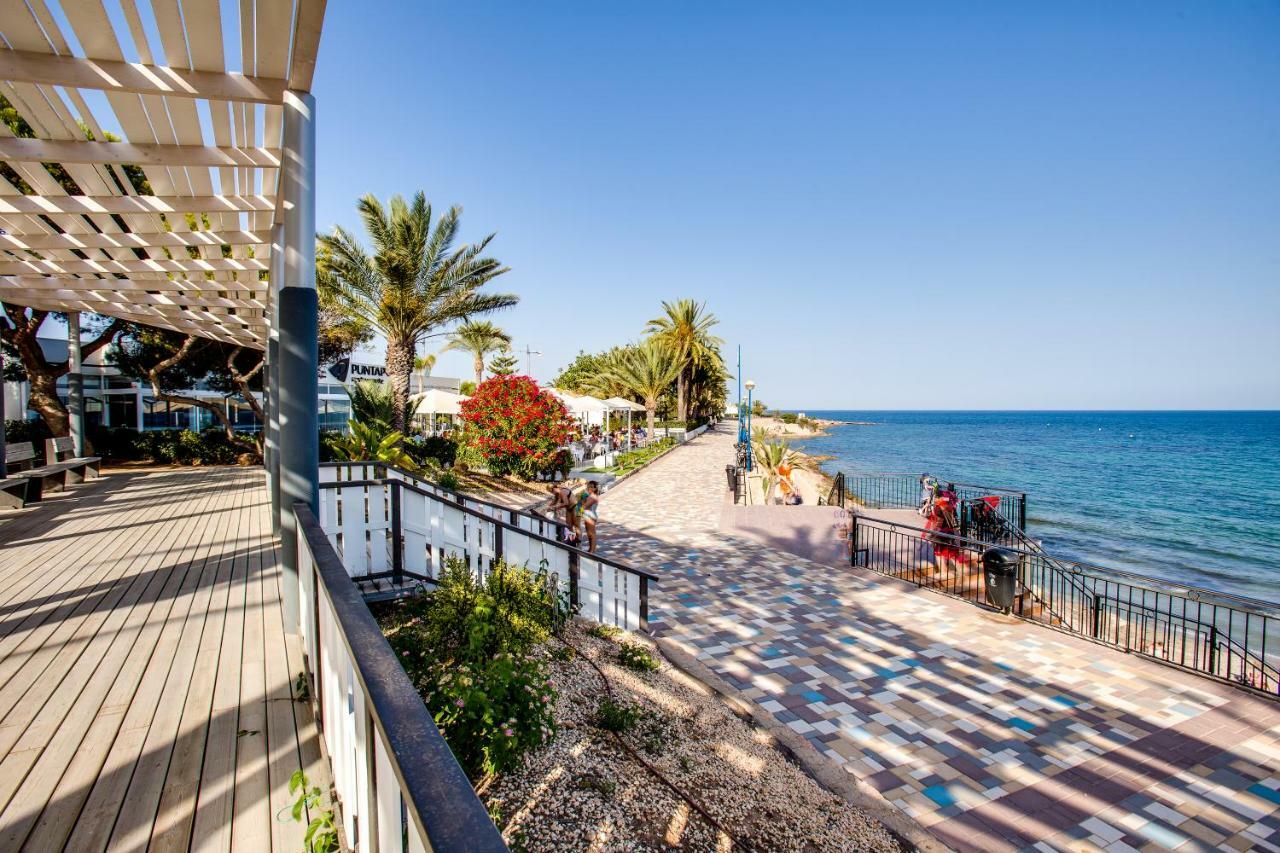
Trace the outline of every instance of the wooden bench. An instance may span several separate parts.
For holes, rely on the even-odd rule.
[[[74,441],[70,436],[47,439],[45,444],[46,450],[46,468],[66,467],[67,481],[71,483],[77,483],[89,478],[96,478],[100,476],[100,457],[74,457],[75,450]]]
[[[11,479],[22,478],[26,483],[24,503],[32,503],[40,501],[43,495],[43,488],[46,478],[35,473],[35,463],[37,459],[32,442],[8,443],[5,448],[6,466]]]
[[[58,460],[58,456],[70,450],[71,438],[49,439],[46,447],[48,464],[36,467],[37,457],[32,442],[24,442],[5,445],[6,463],[9,470],[27,481],[25,503],[33,503],[41,500],[45,491],[56,491],[64,489],[69,485],[81,482],[87,477],[99,477],[100,458],[90,457]]]
[[[16,509],[22,509],[28,501],[28,494],[31,488],[31,481],[23,474],[9,475],[0,481],[0,507],[6,507]]]

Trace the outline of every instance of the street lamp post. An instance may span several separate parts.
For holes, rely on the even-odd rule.
[[[746,469],[749,473],[753,468],[751,440],[752,395],[754,389],[757,384],[752,380],[747,380],[745,384],[748,393],[747,406],[746,439]]]

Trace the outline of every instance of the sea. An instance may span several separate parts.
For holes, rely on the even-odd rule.
[[[941,478],[1027,492],[1028,531],[1053,556],[1272,602],[1280,602],[1280,412],[1066,411],[966,412],[806,410],[808,416],[851,422],[831,429],[826,435],[794,443],[798,450],[834,457],[822,465],[828,473],[927,472]]]

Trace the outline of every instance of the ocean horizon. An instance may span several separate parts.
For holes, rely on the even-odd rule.
[[[798,450],[833,457],[822,464],[826,473],[927,472],[939,477],[1025,491],[1028,496],[1028,533],[1058,557],[1273,602],[1280,599],[1280,410],[882,410],[802,409],[808,416],[856,423],[832,427],[826,435],[794,442]]]

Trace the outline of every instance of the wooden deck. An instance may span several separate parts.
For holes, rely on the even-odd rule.
[[[277,544],[272,537],[262,469],[212,468],[111,473],[22,511],[0,511],[0,850],[301,850],[304,827],[289,819],[288,781],[300,766],[325,789],[328,774],[309,705],[292,699],[293,681],[303,668],[298,644],[282,630]]]

